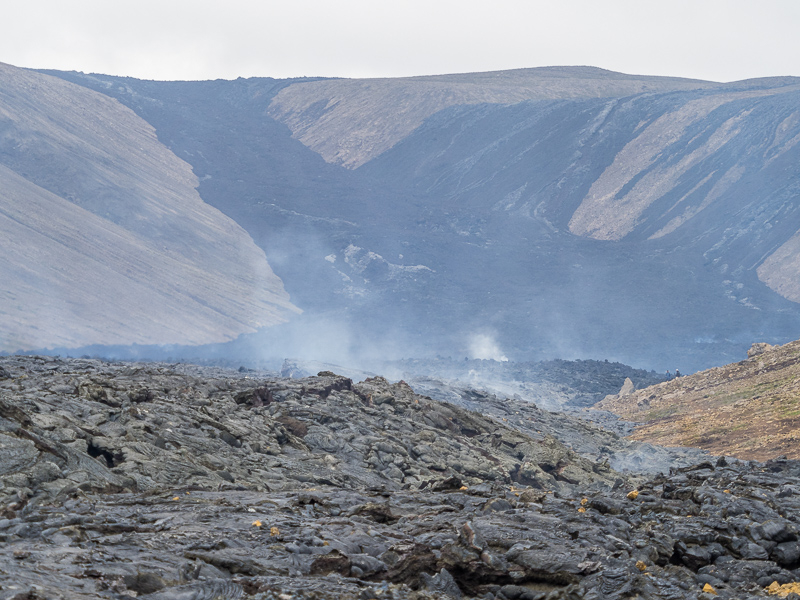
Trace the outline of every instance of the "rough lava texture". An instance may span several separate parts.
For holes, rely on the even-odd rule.
[[[299,483],[324,484],[357,489],[394,489],[423,487],[435,480],[457,477],[467,485],[480,482],[519,483],[556,491],[578,483],[611,485],[618,475],[591,463],[547,435],[530,436],[471,411],[416,395],[404,382],[393,384],[378,376],[357,384],[326,371],[322,376],[299,379],[263,379],[209,368],[127,364],[112,365],[88,359],[0,358],[8,377],[1,385],[3,418],[14,417],[32,447],[39,443],[53,445],[64,459],[84,464],[92,454],[107,466],[92,470],[86,480],[92,485],[148,490],[168,486],[192,485],[215,489],[230,483],[261,491],[295,488]]]
[[[460,385],[483,389],[503,396],[518,396],[549,410],[562,410],[572,408],[592,406],[609,394],[618,392],[629,379],[633,388],[643,388],[664,381],[666,377],[653,371],[638,369],[616,362],[593,360],[552,360],[536,362],[526,362],[487,360],[457,360],[436,358],[432,359],[407,359],[386,363],[386,367],[402,374],[403,379],[408,380],[420,377],[432,378],[444,382],[454,382]]]
[[[529,436],[485,416],[414,394],[406,385],[375,377],[358,384],[329,372],[302,379],[283,379],[261,374],[179,365],[120,363],[38,357],[0,358],[0,600],[96,598],[314,600],[343,600],[480,598],[486,600],[748,599],[791,588],[800,578],[800,464],[782,459],[757,464],[722,458],[648,478],[628,478],[578,456],[550,437]]]
[[[616,363],[601,361],[570,361],[558,360],[539,363],[516,363],[485,360],[457,361],[439,358],[426,361],[410,359],[385,363],[385,368],[397,378],[399,374],[415,392],[449,404],[477,412],[533,437],[551,436],[582,456],[621,472],[653,474],[707,460],[709,454],[696,448],[669,448],[625,439],[636,426],[609,412],[582,408],[595,403],[610,391],[634,386],[628,374],[643,385],[664,380],[662,376]],[[319,370],[331,370],[354,378],[374,377],[374,373],[362,372],[320,362],[286,359],[280,371],[283,377],[306,377]]]
[[[552,412],[542,409],[531,399],[524,399],[519,396],[507,397],[463,384],[418,378],[409,383],[417,392],[445,402],[478,412],[517,429],[525,434],[535,436],[551,436],[582,456],[600,464],[607,464],[614,470],[631,474],[667,472],[671,467],[685,467],[709,458],[707,453],[696,448],[674,447],[665,447],[627,439],[635,425],[621,420],[612,413],[598,410],[568,409],[563,412]]]

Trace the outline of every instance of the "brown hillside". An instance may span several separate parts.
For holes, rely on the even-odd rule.
[[[611,411],[630,421],[641,423],[630,438],[668,446],[688,446],[701,448],[718,455],[728,455],[751,460],[764,460],[784,455],[797,460],[800,455],[800,340],[782,346],[768,347],[765,352],[741,362],[707,370],[650,387],[625,396],[610,396],[594,407]]]

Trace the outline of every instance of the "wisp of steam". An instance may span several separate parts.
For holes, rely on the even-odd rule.
[[[476,334],[471,337],[469,345],[470,356],[475,359],[490,360],[500,361],[504,362],[510,360],[503,353],[492,335],[485,334]]]

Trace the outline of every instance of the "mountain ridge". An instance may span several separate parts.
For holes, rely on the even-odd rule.
[[[285,355],[301,356],[330,346],[328,361],[341,363],[360,353],[393,357],[433,354],[469,356],[470,340],[479,334],[493,337],[504,353],[518,361],[560,358],[606,358],[662,371],[678,364],[686,372],[736,360],[755,338],[780,344],[800,336],[800,307],[793,301],[797,267],[790,259],[797,230],[796,184],[797,138],[795,78],[783,78],[729,83],[681,83],[691,89],[656,91],[620,97],[531,100],[509,104],[461,104],[438,110],[398,141],[354,170],[326,162],[269,113],[279,95],[308,91],[307,106],[323,86],[368,86],[375,83],[343,80],[251,80],[170,83],[61,72],[60,76],[116,98],[153,125],[161,141],[194,167],[202,199],[240,223],[263,250],[304,315],[291,326],[264,331],[263,346],[286,347]],[[324,129],[327,102],[303,117],[309,126]],[[402,102],[388,97],[373,105],[401,115]],[[313,349],[301,340],[335,330]],[[377,133],[393,126],[390,116],[376,122]],[[562,85],[582,85],[556,69]],[[602,80],[616,75],[591,69],[590,76]],[[409,90],[409,109],[422,110]],[[592,205],[592,194],[607,200]]]
[[[627,75],[590,67],[546,67],[492,72],[398,78],[342,79],[295,83],[281,90],[270,103],[269,115],[289,126],[294,136],[329,162],[355,169],[387,150],[414,130],[428,117],[449,106],[488,103],[511,104],[526,100],[627,96],[646,91],[711,87],[717,84],[695,80]]]

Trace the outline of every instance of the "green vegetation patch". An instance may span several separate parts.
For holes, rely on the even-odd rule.
[[[644,418],[646,420],[660,420],[674,415],[679,412],[679,406],[675,404],[662,408],[652,410],[645,413]]]
[[[756,385],[739,391],[726,393],[724,392],[718,392],[711,397],[715,403],[723,405],[729,405],[741,400],[749,400],[756,399],[769,393],[786,387],[794,381],[794,376],[779,380],[761,383]]]

